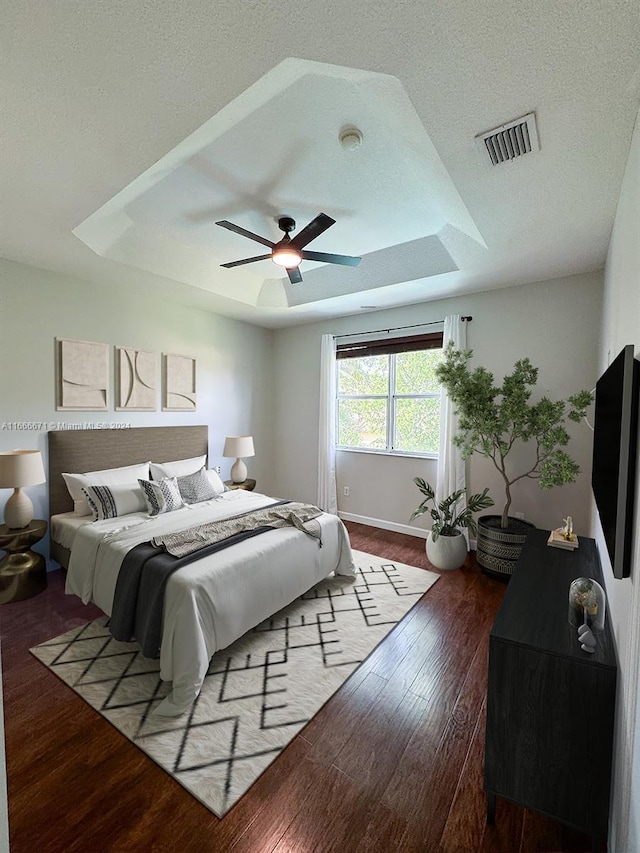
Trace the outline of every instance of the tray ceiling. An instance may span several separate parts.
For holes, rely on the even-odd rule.
[[[438,236],[449,226],[485,246],[480,234],[399,81],[391,76],[289,58],[254,84],[74,229],[74,234],[99,255],[251,305],[281,307],[304,304],[458,270],[458,265]],[[220,270],[220,263],[264,253],[254,242],[216,226],[215,221],[223,218],[276,242],[282,236],[276,227],[279,216],[293,216],[299,229],[326,207],[337,222],[310,247],[316,251],[365,256],[365,265],[347,271],[308,261],[301,264],[306,286],[291,285],[270,259],[230,270]],[[361,146],[349,151],[339,143],[340,132],[349,123],[364,134]]]

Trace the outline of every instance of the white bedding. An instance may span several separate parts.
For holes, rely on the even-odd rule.
[[[343,524],[337,516],[324,514],[318,518],[322,531],[322,548],[317,540],[294,528],[283,528],[265,532],[181,568],[170,576],[166,587],[160,660],[160,677],[173,682],[172,691],[154,711],[160,714],[172,716],[186,712],[199,692],[212,655],[285,606],[333,571],[353,577],[355,572],[349,541]],[[155,536],[238,514],[271,504],[274,498],[242,490],[226,492],[217,499],[190,506],[152,518],[139,513],[79,526],[74,534],[65,592],[77,595],[86,603],[92,601],[110,616],[118,573],[125,554],[136,545]]]
[[[51,537],[53,541],[69,550],[71,549],[78,529],[87,524],[91,524],[93,520],[92,516],[80,516],[73,512],[58,514],[51,516],[50,523]]]

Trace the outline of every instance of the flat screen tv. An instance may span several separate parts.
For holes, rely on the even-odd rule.
[[[614,576],[618,578],[629,577],[631,566],[638,422],[638,391],[640,383],[640,364],[634,357],[634,345],[627,345],[611,363],[596,384],[592,480],[592,487]]]

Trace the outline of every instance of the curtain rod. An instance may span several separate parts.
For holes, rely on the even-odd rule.
[[[392,331],[416,328],[443,323],[444,319],[440,320],[406,326],[389,328],[390,329],[384,329],[372,330],[363,332],[338,335],[333,335],[334,339],[345,337],[353,337],[361,335],[368,335],[380,333],[388,333]],[[473,316],[462,316],[461,321],[471,322],[473,320]]]

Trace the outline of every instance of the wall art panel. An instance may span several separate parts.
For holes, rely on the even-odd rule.
[[[102,343],[56,338],[57,366],[57,385],[56,406],[57,410],[84,411],[107,411],[109,406],[109,345]]]
[[[115,347],[116,361],[116,411],[157,411],[157,366],[156,353],[152,351],[122,347]]]
[[[163,358],[163,411],[196,411],[196,361],[193,357],[164,353]]]

